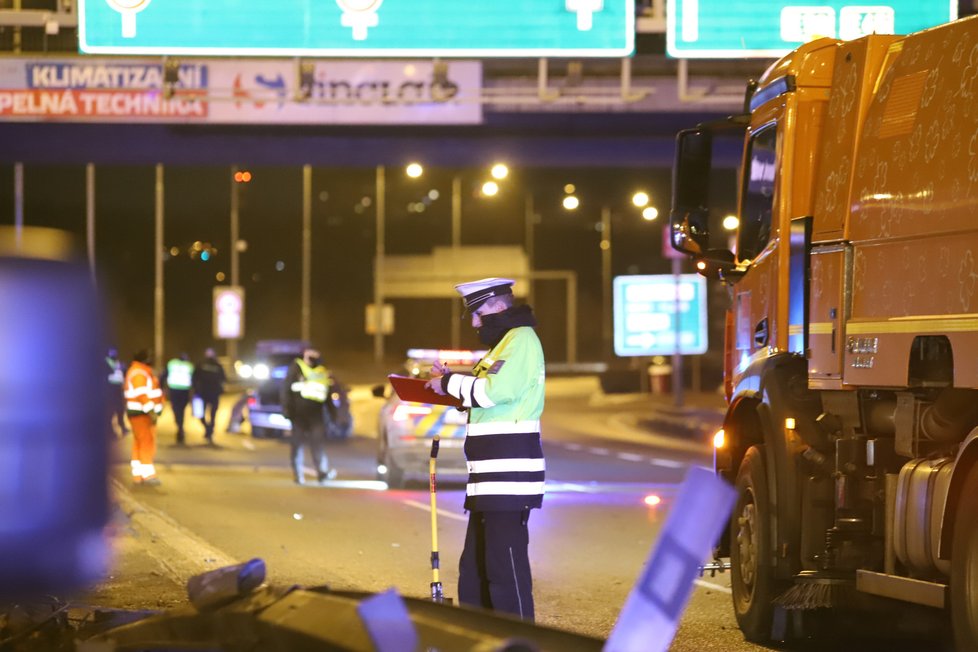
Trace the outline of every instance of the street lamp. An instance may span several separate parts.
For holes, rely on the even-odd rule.
[[[461,192],[462,181],[460,173],[455,173],[452,179],[451,200],[452,268],[457,270],[459,266],[461,242]],[[451,301],[451,331],[451,344],[453,349],[459,349],[461,339],[460,324],[461,320],[460,305],[459,301]],[[493,197],[499,193],[500,187],[498,183],[490,180],[483,183],[481,190],[482,196]],[[415,179],[420,178],[424,173],[424,168],[420,163],[412,162],[406,166],[405,171],[408,176]],[[490,173],[493,178],[501,180],[507,176],[509,171],[507,166],[501,163],[491,166]]]
[[[602,260],[602,338],[606,355],[611,355],[613,330],[612,319],[612,213],[610,205],[604,204],[601,208],[601,218],[600,227],[601,239],[599,243]],[[638,191],[632,195],[631,202],[635,207],[642,209],[642,217],[647,221],[653,220],[658,215],[658,211],[653,206],[649,206],[651,198],[645,191]],[[568,193],[563,199],[562,204],[565,210],[572,211],[577,209],[580,204],[579,199],[572,193],[576,190],[572,184],[567,184],[564,191]]]

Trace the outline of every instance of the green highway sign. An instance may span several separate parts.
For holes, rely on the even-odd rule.
[[[702,354],[708,349],[706,279],[698,274],[676,275],[640,275],[614,277],[613,285],[614,352],[620,357],[667,355],[676,354],[677,338],[680,354]]]
[[[345,57],[623,57],[634,52],[635,0],[499,0],[471,2],[456,0],[192,0],[79,0],[79,48],[85,54]]]
[[[821,0],[817,2],[787,2],[783,0],[667,0],[667,53],[674,58],[705,58],[780,57],[807,41],[820,37],[830,37],[849,40],[873,33],[906,34],[935,26],[956,19],[958,0],[891,0],[875,3],[858,3],[842,0]]]

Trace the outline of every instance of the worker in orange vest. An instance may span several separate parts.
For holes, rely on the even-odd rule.
[[[133,444],[131,462],[133,481],[137,484],[153,486],[161,484],[155,472],[154,459],[156,448],[156,421],[163,408],[163,392],[159,381],[152,371],[152,354],[145,349],[137,352],[133,357],[133,361],[126,372],[125,383],[125,393],[127,413],[133,432]]]

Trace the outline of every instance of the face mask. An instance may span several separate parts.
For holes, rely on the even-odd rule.
[[[307,364],[312,367],[318,367],[322,361],[321,357],[308,357],[307,360]]]
[[[494,313],[479,317],[482,325],[478,330],[479,340],[487,346],[491,347],[498,343],[502,337],[509,330],[509,326],[503,317],[504,313]]]

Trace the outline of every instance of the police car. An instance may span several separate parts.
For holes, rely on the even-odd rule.
[[[467,475],[467,466],[462,448],[467,420],[466,412],[448,406],[401,401],[389,386],[375,386],[374,395],[388,397],[379,414],[377,461],[377,476],[391,487],[403,487],[407,481],[427,481],[432,440],[437,433],[440,439],[436,468],[437,480],[465,482]],[[440,361],[456,371],[469,373],[486,352],[430,349],[410,349],[405,367],[408,374],[417,378],[428,379],[433,362]]]

